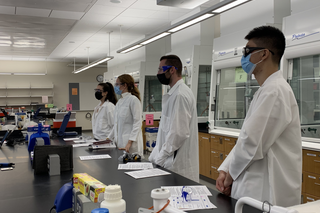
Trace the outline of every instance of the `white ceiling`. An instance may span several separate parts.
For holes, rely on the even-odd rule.
[[[156,5],[156,0],[122,0],[120,4],[111,3],[110,0],[0,0],[0,60],[25,60],[40,61],[45,60],[72,61],[86,61],[89,55],[91,61],[96,60],[109,54],[109,49],[115,51],[161,29],[170,25],[171,21],[181,17],[192,10],[186,9],[163,6]],[[212,6],[218,0],[212,0],[202,5],[205,6]],[[110,37],[111,46],[109,48],[109,32],[111,32]]]

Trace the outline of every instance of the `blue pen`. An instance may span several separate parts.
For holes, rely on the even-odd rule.
[[[0,163],[0,168],[5,167],[10,167],[16,164],[14,163]]]

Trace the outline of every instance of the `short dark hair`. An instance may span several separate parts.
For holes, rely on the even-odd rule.
[[[160,60],[160,61],[165,60],[166,60],[165,64],[169,66],[173,66],[177,68],[177,75],[180,77],[182,74],[182,63],[179,57],[175,55],[165,55],[167,56],[162,56]]]
[[[255,28],[248,33],[245,37],[246,40],[253,40],[254,43],[259,47],[263,47],[270,50],[274,52],[273,58],[273,62],[277,63],[279,65],[282,57],[284,53],[286,44],[285,41],[285,37],[283,33],[278,29],[274,27],[270,26],[262,26]]]

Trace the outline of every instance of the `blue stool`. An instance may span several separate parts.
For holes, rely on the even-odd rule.
[[[30,140],[28,146],[28,151],[30,152],[34,150],[34,147],[36,143],[36,138],[43,138],[45,145],[50,145],[50,138],[48,134],[47,133],[43,133],[42,131],[42,127],[43,127],[41,123],[39,123],[38,126],[38,132],[33,134],[30,136]]]

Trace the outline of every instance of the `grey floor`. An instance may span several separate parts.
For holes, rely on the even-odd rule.
[[[214,183],[212,181],[212,183],[206,180],[200,178],[200,179],[199,183],[203,185],[206,185],[207,187],[217,191],[217,190]],[[83,133],[84,134],[87,136],[91,136],[93,139],[92,131],[90,130],[84,130]],[[148,155],[145,155],[145,159],[148,159]]]

